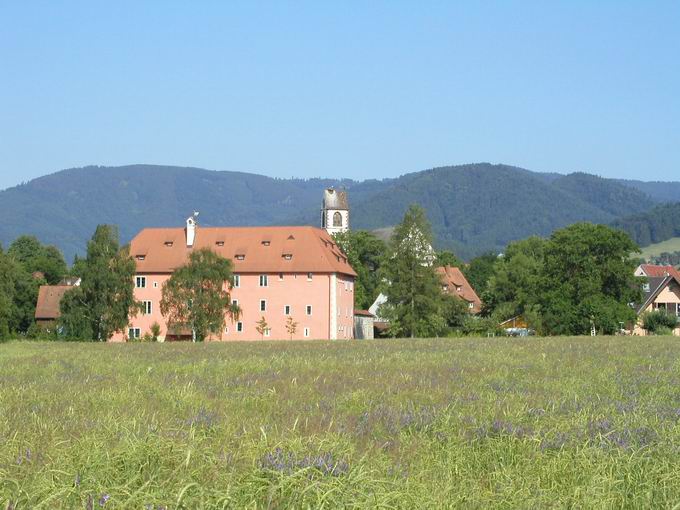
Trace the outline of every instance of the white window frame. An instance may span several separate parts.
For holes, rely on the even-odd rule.
[[[290,305],[284,305],[284,315],[289,316],[291,315],[291,311],[292,309]]]
[[[146,288],[146,276],[136,276],[135,285],[136,288]]]
[[[271,329],[269,326],[267,329],[266,327],[263,333],[263,336],[266,337],[270,337],[271,335]]]
[[[268,275],[266,274],[262,274],[260,275],[259,276],[259,286],[262,287],[268,287]]]
[[[152,315],[153,311],[153,307],[152,302],[151,300],[145,300],[143,301],[142,301],[144,309],[143,315]]]
[[[141,328],[135,327],[129,327],[128,330],[128,339],[139,339],[141,336]]]
[[[310,329],[309,327],[305,327],[304,330],[304,337],[307,338],[310,336]]]
[[[238,333],[242,333],[244,329],[244,326],[242,321],[238,321],[236,324],[236,332]]]
[[[238,274],[234,274],[233,277],[233,287],[236,288],[240,288],[240,275]]]
[[[238,299],[232,299],[232,306],[238,306],[239,302]]]
[[[312,305],[306,305],[306,314],[307,316],[311,316],[313,311]]]
[[[260,299],[260,303],[259,308],[260,312],[266,312],[267,310],[267,300],[265,299]]]
[[[158,283],[159,282],[155,281],[153,283],[153,288],[158,288]]]

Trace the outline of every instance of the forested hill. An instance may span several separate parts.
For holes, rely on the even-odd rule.
[[[612,225],[625,231],[642,247],[667,240],[674,237],[680,237],[680,203],[672,203],[657,206],[647,212],[626,217],[615,221]]]
[[[220,172],[194,168],[146,165],[115,167],[90,167],[66,170],[0,192],[0,243],[6,245],[21,234],[35,234],[41,241],[59,246],[70,260],[75,253],[81,253],[98,223],[118,224],[124,243],[145,226],[178,226],[194,210],[199,210],[201,225],[319,224],[323,187],[346,187],[349,191],[352,227],[373,229],[391,226],[399,222],[407,206],[415,202],[425,207],[432,222],[439,247],[455,249],[460,256],[467,258],[489,250],[502,250],[507,242],[534,234],[547,235],[555,229],[580,220],[609,223],[620,217],[643,213],[661,200],[650,191],[649,195],[629,184],[585,174],[541,174],[514,167],[482,163],[433,169],[404,175],[395,179],[356,181],[332,179],[279,179],[239,172]]]

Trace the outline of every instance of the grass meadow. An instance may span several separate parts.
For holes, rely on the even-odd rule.
[[[659,243],[658,243],[642,248],[642,258],[649,259],[650,257],[657,256],[664,252],[672,253],[680,250],[680,237],[675,237]]]
[[[90,344],[12,342],[0,345],[0,503],[2,509],[74,508],[78,509],[319,508],[680,508],[680,339],[667,337],[631,338],[603,338],[402,340],[314,342],[265,342],[214,344]]]

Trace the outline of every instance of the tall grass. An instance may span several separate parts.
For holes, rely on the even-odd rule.
[[[574,507],[579,508],[670,508],[680,502],[680,341],[676,338],[647,338],[468,339],[348,342],[270,342],[215,344],[84,344],[11,342],[0,347],[0,508],[286,508],[435,508],[439,507],[494,508]]]

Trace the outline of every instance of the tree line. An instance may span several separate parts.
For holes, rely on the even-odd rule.
[[[396,337],[425,337],[498,332],[500,321],[522,315],[538,333],[549,335],[587,334],[593,327],[600,333],[610,334],[637,318],[631,304],[641,300],[641,283],[633,275],[636,263],[630,255],[640,250],[625,232],[601,225],[578,223],[556,231],[548,238],[533,237],[510,244],[503,254],[486,253],[465,264],[449,251],[435,251],[431,226],[423,209],[414,205],[409,208],[387,243],[366,231],[352,231],[337,235],[336,239],[358,276],[355,283],[355,309],[367,309],[382,292],[388,299],[378,313],[389,321],[389,335]],[[141,304],[134,299],[134,278],[136,267],[127,246],[120,246],[117,228],[100,224],[88,244],[86,258],[77,258],[69,271],[58,249],[41,245],[37,239],[25,236],[17,239],[6,252],[0,251],[0,337],[13,335],[35,336],[36,328],[33,318],[39,285],[46,283],[54,284],[67,274],[82,278],[81,285],[68,291],[61,302],[61,316],[51,335],[67,339],[104,341],[128,326],[129,318],[141,312]],[[202,340],[223,329],[226,317],[237,319],[241,313],[229,297],[233,282],[233,263],[209,250],[198,250],[192,253],[186,265],[175,272],[162,289],[161,312],[172,324],[190,329],[193,340]],[[471,315],[465,302],[442,291],[442,282],[435,268],[446,265],[459,266],[484,303],[482,314]],[[269,326],[262,320],[257,329],[263,337]],[[292,338],[296,325],[294,321],[287,328]]]
[[[390,321],[389,333],[393,336],[426,336],[500,333],[499,323],[521,315],[537,333],[548,335],[578,335],[590,333],[593,329],[601,334],[612,334],[636,320],[636,313],[631,304],[642,300],[641,281],[633,274],[638,261],[630,254],[640,253],[640,249],[626,233],[608,226],[582,222],[557,230],[548,238],[533,237],[509,244],[503,254],[488,253],[472,259],[469,264],[463,264],[450,252],[432,253],[432,232],[423,209],[413,205],[395,230],[388,244],[382,246],[367,233],[347,233],[341,242],[359,275],[357,285],[357,306],[368,305],[381,290],[389,298],[379,314]],[[445,264],[460,265],[466,277],[483,301],[483,312],[476,316],[469,315],[460,305],[460,301],[443,294],[435,268]]]

